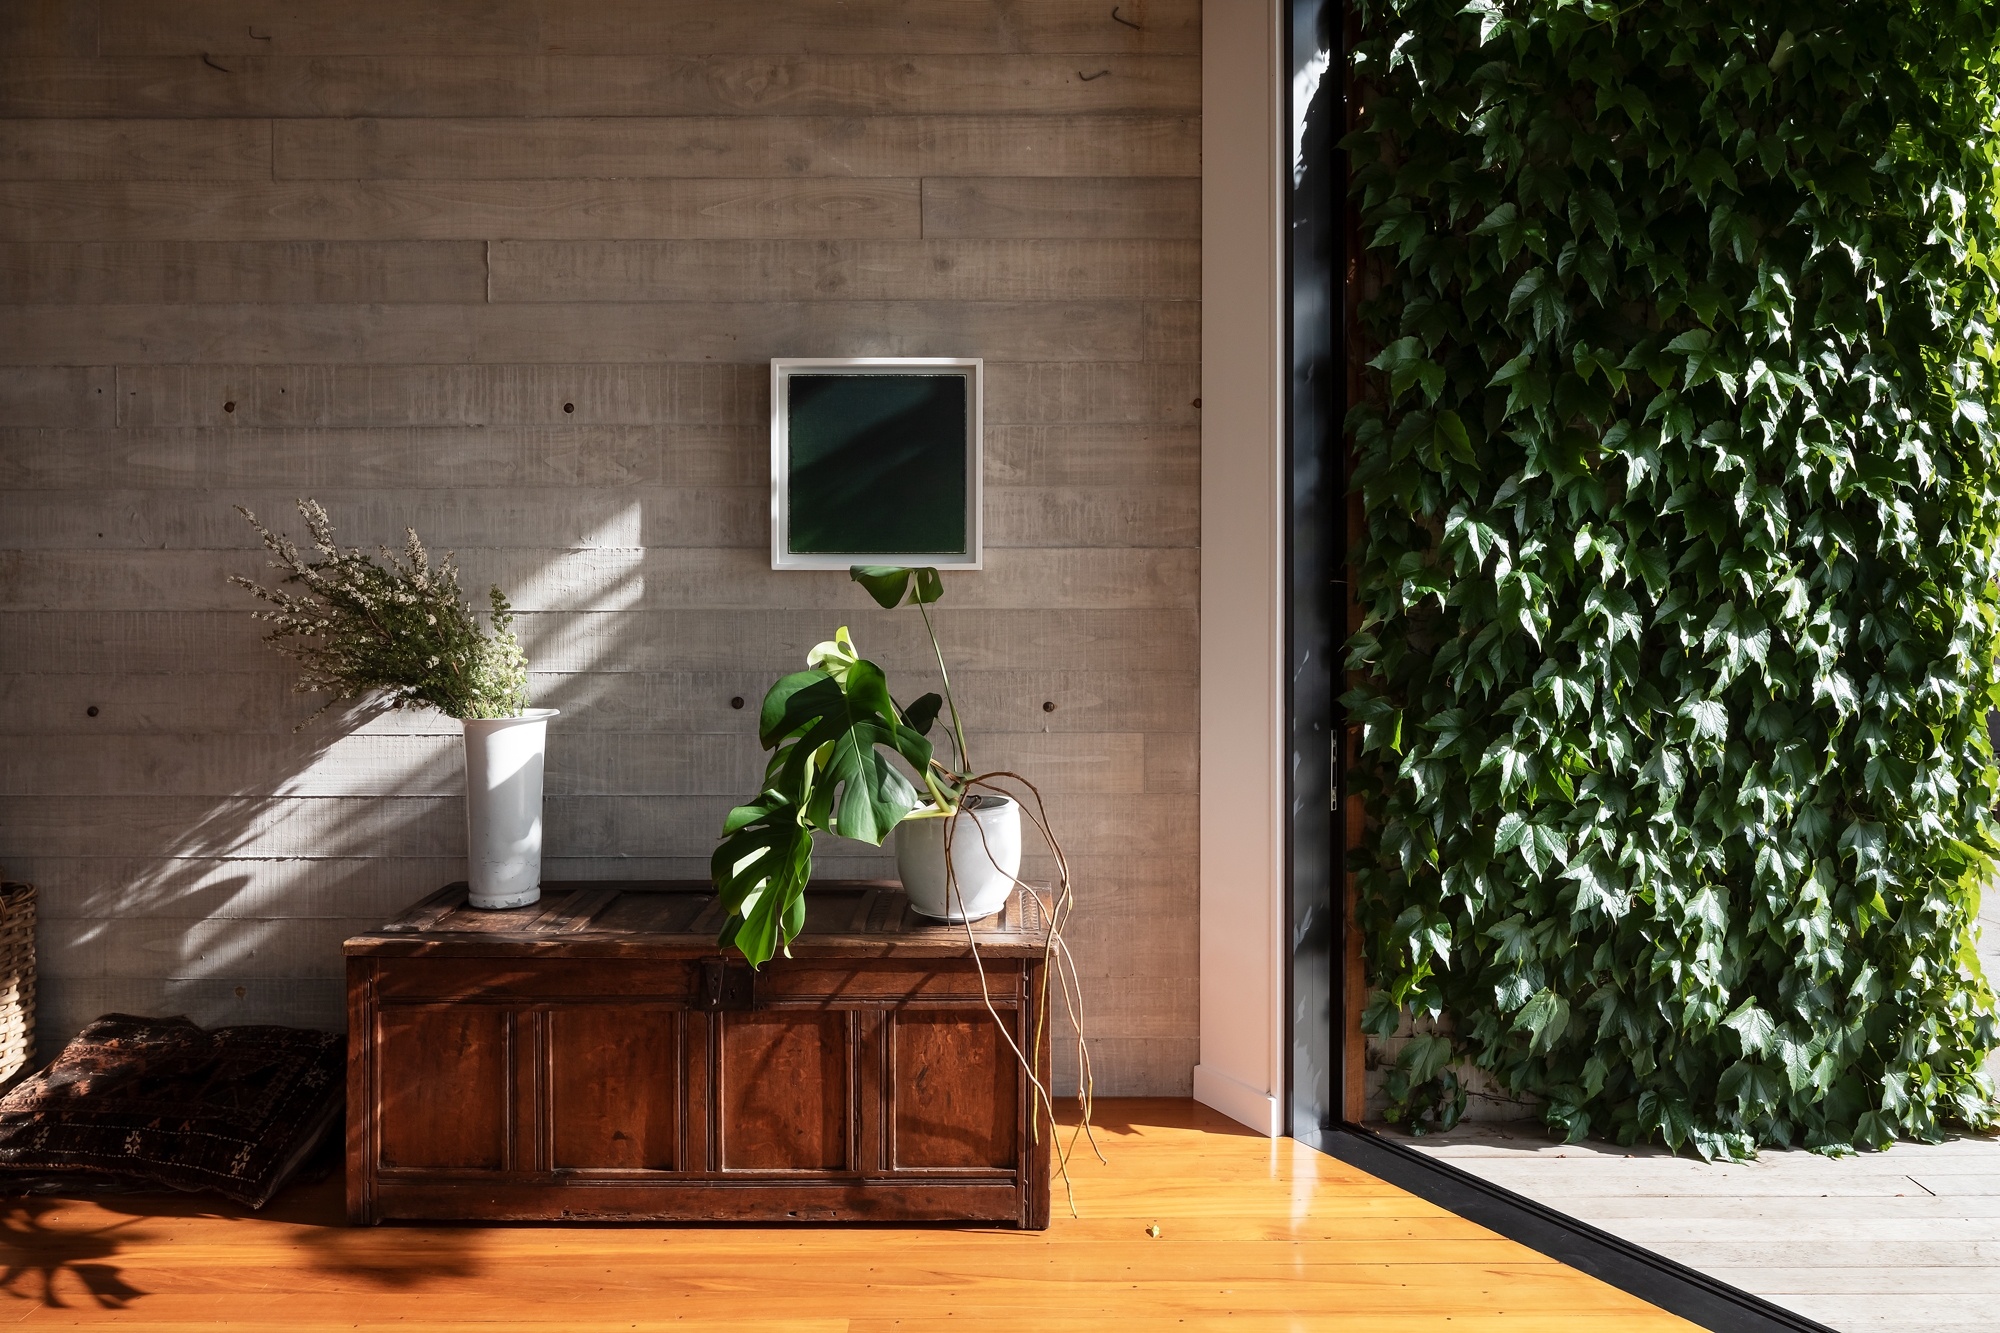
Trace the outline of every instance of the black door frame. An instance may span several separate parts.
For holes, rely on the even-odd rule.
[[[1285,636],[1287,761],[1284,864],[1287,876],[1287,1022],[1290,1042],[1285,1112],[1291,1136],[1314,1146],[1342,1123],[1347,1105],[1343,961],[1346,956],[1343,812],[1337,738],[1343,734],[1338,683],[1346,606],[1345,455],[1341,425],[1346,409],[1345,155],[1336,149],[1344,120],[1344,0],[1287,0],[1279,18],[1283,29],[1285,230],[1286,422]]]

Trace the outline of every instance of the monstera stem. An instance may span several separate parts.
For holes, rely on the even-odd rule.
[[[929,816],[949,816],[957,813],[957,803],[949,798],[939,786],[931,770],[931,766],[927,766],[922,774],[925,784],[931,793],[935,809],[929,812],[921,810],[913,811],[904,818],[921,818]]]
[[[946,701],[951,714],[957,749],[958,766],[963,775],[974,772],[966,746],[964,731],[939,643],[924,603],[918,600],[917,605],[923,617],[940,671]]]

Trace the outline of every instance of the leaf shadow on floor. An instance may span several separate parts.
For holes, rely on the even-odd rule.
[[[71,1309],[55,1282],[57,1276],[68,1272],[100,1309],[124,1309],[145,1292],[127,1282],[114,1264],[93,1262],[118,1254],[121,1239],[115,1234],[139,1220],[133,1217],[98,1227],[61,1227],[49,1224],[73,1206],[67,1200],[33,1197],[0,1202],[0,1258],[7,1262],[0,1274],[0,1289],[18,1301],[37,1301],[53,1309]]]
[[[98,1227],[76,1228],[50,1225],[55,1219],[75,1206],[66,1200],[33,1197],[6,1201],[0,1205],[0,1256],[6,1263],[0,1275],[0,1291],[17,1300],[35,1300],[54,1309],[71,1308],[59,1290],[58,1275],[69,1273],[100,1308],[121,1310],[147,1293],[127,1283],[116,1266],[101,1262],[120,1251],[120,1232],[141,1219],[128,1218]]]
[[[201,1246],[242,1242],[246,1267],[270,1259],[255,1252],[276,1245],[290,1263],[331,1280],[330,1291],[351,1280],[375,1289],[405,1290],[438,1280],[481,1277],[480,1236],[461,1228],[358,1228],[347,1225],[339,1176],[289,1186],[260,1211],[206,1194],[123,1193],[82,1196],[29,1196],[0,1200],[0,1291],[15,1299],[70,1310],[82,1299],[107,1310],[124,1310],[156,1292],[139,1285],[129,1269],[169,1269],[212,1290],[228,1276],[179,1268],[174,1261],[175,1242],[190,1235],[184,1223],[204,1223],[227,1230],[224,1235],[195,1233]]]

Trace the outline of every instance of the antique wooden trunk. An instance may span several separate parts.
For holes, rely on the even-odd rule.
[[[346,941],[350,1026],[347,1199],[355,1223],[387,1219],[984,1220],[1045,1229],[1049,1215],[1049,1128],[1036,1135],[1033,1092],[1008,1042],[1030,1052],[1047,934],[1036,900],[1018,893],[1003,912],[975,925],[976,961],[963,928],[918,918],[894,883],[830,882],[809,890],[806,929],[784,957],[755,972],[714,945],[721,906],[707,882],[548,883],[541,903],[505,912],[468,909],[463,883],[441,890],[383,928]]]

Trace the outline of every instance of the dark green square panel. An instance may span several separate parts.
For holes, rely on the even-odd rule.
[[[788,538],[792,553],[911,555],[965,553],[968,549],[968,376],[960,374],[793,373],[787,378]]]

